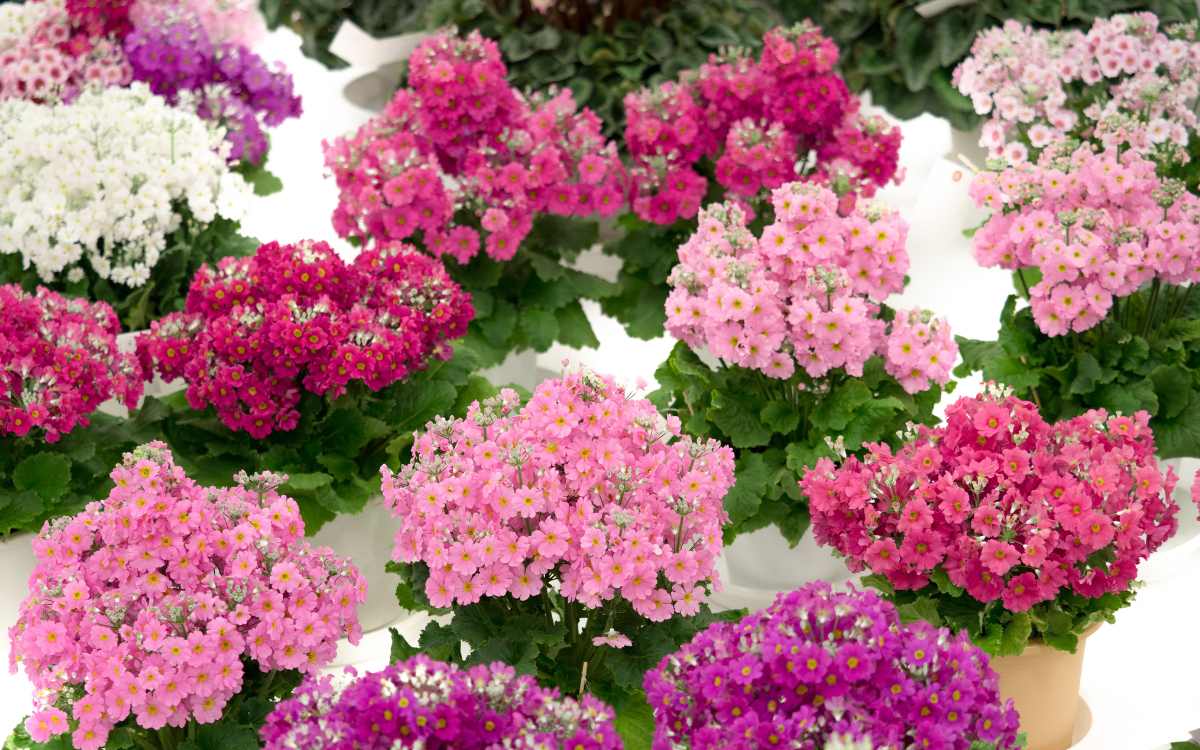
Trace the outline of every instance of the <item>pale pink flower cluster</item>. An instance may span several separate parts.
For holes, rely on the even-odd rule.
[[[214,44],[237,44],[253,47],[266,36],[266,26],[256,0],[138,0],[130,7],[130,18],[135,26],[145,26],[164,22],[164,17],[186,15],[192,15],[201,25]]]
[[[620,596],[640,615],[654,622],[697,613],[709,590],[719,584],[714,567],[722,545],[721,527],[727,518],[722,502],[734,479],[733,451],[715,441],[698,442],[681,435],[678,417],[662,418],[649,401],[630,397],[609,378],[582,372],[542,382],[524,408],[512,389],[469,408],[466,419],[434,421],[415,441],[412,462],[395,475],[383,467],[383,494],[402,523],[393,557],[405,563],[424,563],[430,568],[426,592],[433,606],[469,605],[486,596],[525,600],[552,586],[565,598],[594,609]]]
[[[1049,336],[1088,330],[1105,319],[1117,298],[1128,296],[1153,279],[1174,285],[1200,281],[1200,198],[1184,191],[1178,182],[1157,178],[1154,164],[1135,152],[1095,151],[1088,144],[1072,151],[1064,144],[1045,150],[1037,164],[1018,164],[1002,171],[979,173],[969,190],[976,204],[994,211],[988,221],[974,236],[973,251],[981,264],[1015,270],[1035,266],[1043,277],[1029,288],[1030,306],[1039,328]]]
[[[905,247],[908,226],[897,213],[861,204],[846,216],[838,214],[838,196],[826,186],[794,181],[772,191],[775,219],[757,239],[747,226],[747,216],[733,203],[711,205],[701,212],[698,231],[679,249],[679,262],[667,281],[673,287],[667,301],[667,331],[694,348],[704,347],[727,363],[760,371],[773,378],[789,379],[798,367],[815,379],[838,367],[855,377],[862,375],[865,362],[876,354],[884,355],[886,369],[912,393],[946,382],[958,351],[947,324],[926,311],[899,312],[890,327],[883,317],[881,303],[891,294],[903,291],[909,260]]]
[[[1112,148],[1126,144],[1145,154],[1161,145],[1174,159],[1183,159],[1190,131],[1197,129],[1196,101],[1200,92],[1200,49],[1195,23],[1160,31],[1157,17],[1150,13],[1136,13],[1095,20],[1089,32],[1034,29],[1011,19],[1002,26],[981,32],[972,46],[972,54],[955,70],[953,80],[959,90],[971,98],[977,113],[992,116],[984,125],[980,142],[994,156],[1003,156],[1013,163],[1036,157],[1041,148],[1069,137],[1085,138]]]
[[[244,666],[251,660],[264,672],[295,669],[310,672],[333,659],[339,638],[359,639],[356,605],[365,600],[365,582],[356,569],[327,548],[312,548],[304,539],[304,525],[295,502],[274,489],[287,477],[265,474],[238,477],[238,487],[204,488],[187,477],[162,443],[152,443],[130,452],[111,474],[115,486],[106,500],[90,503],[81,514],[52,521],[32,543],[38,560],[16,625],[11,629],[11,669],[22,666],[37,690],[37,709],[25,725],[36,742],[71,730],[74,748],[92,750],[103,746],[113,726],[129,718],[145,729],[217,721],[229,700],[241,690]],[[64,698],[80,694],[65,714]]]

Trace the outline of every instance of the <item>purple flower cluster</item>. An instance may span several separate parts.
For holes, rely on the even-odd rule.
[[[617,750],[622,746],[613,725],[613,710],[587,694],[579,702],[539,686],[531,676],[517,675],[512,667],[499,663],[464,670],[420,655],[357,679],[353,668],[338,676],[310,677],[269,715],[260,733],[266,750],[290,750],[294,748],[321,748],[325,750],[398,750],[405,747],[429,750],[482,750],[494,748],[525,748],[543,750]]]
[[[201,117],[218,122],[226,128],[230,162],[260,163],[269,147],[265,130],[301,113],[300,98],[294,94],[292,76],[282,69],[273,70],[262,58],[240,43],[214,43],[197,16],[188,13],[163,10],[159,15],[159,23],[140,25],[124,39],[124,48],[136,80],[146,81],[153,91],[174,103],[186,96],[193,100]]]
[[[955,635],[924,622],[900,625],[895,608],[870,591],[835,592],[828,583],[816,582],[778,597],[773,605],[736,623],[716,622],[646,675],[646,695],[655,715],[654,750],[784,748],[822,750],[831,738],[869,739],[875,747],[924,748],[931,750],[968,750],[980,742],[1001,750],[1015,749],[1018,718],[1011,702],[1000,704],[997,679],[986,658],[963,634]]]

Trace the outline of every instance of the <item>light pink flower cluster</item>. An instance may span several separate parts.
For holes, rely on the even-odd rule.
[[[1175,285],[1200,281],[1200,199],[1184,191],[1181,184],[1155,176],[1155,164],[1135,152],[1095,151],[1087,144],[1072,152],[1063,144],[1047,149],[1036,164],[1019,164],[998,172],[980,173],[970,187],[970,195],[978,205],[994,211],[986,224],[974,235],[973,250],[981,265],[1015,269],[1036,266],[1043,278],[1029,288],[1030,305],[1039,328],[1049,336],[1088,330],[1105,319],[1116,298],[1128,296],[1153,279]]]
[[[507,389],[493,399],[472,404],[465,419],[433,422],[413,447],[414,460],[395,476],[384,466],[383,494],[403,524],[397,535],[394,558],[407,563],[425,563],[431,571],[425,590],[433,606],[470,605],[485,596],[528,599],[556,581],[561,596],[593,608],[620,596],[642,616],[655,621],[697,613],[711,587],[718,585],[714,566],[721,549],[721,527],[726,519],[722,501],[733,482],[733,451],[715,441],[697,442],[681,435],[677,417],[662,418],[647,400],[631,398],[609,378],[583,373],[543,382],[523,409],[516,393]]]
[[[50,444],[78,426],[88,425],[88,416],[103,402],[114,397],[131,407],[137,404],[143,390],[143,372],[134,356],[120,353],[116,338],[121,330],[116,314],[107,303],[67,298],[41,287],[31,295],[14,284],[0,286],[0,436],[21,437],[39,429]]]
[[[1062,423],[1047,424],[1032,404],[988,388],[980,397],[961,399],[947,409],[945,425],[934,428],[918,426],[912,438],[895,453],[885,444],[874,444],[862,460],[852,456],[837,469],[829,459],[821,459],[800,483],[809,500],[816,540],[844,554],[852,571],[868,569],[887,578],[896,589],[919,589],[928,584],[930,574],[939,569],[979,602],[1000,601],[1007,610],[1018,612],[1069,593],[1091,598],[1128,590],[1137,573],[1137,565],[1175,532],[1177,507],[1171,497],[1177,478],[1169,468],[1164,476],[1154,458],[1154,442],[1145,411],[1129,417],[1094,410]]]
[[[150,26],[164,23],[164,17],[172,14],[192,16],[196,19],[214,44],[232,44],[253,47],[266,35],[266,26],[257,2],[253,0],[135,0],[130,9],[130,19],[135,26]]]
[[[332,221],[340,235],[368,241],[412,241],[434,255],[449,254],[464,264],[478,253],[482,241],[488,255],[500,261],[512,258],[540,212],[566,216],[614,215],[624,205],[625,173],[614,144],[603,139],[600,120],[589,109],[577,109],[569,90],[525,101],[505,80],[507,72],[495,43],[474,32],[464,39],[443,32],[421,43],[410,58],[408,87],[399,90],[385,111],[351,135],[325,144],[325,159],[340,188],[340,200]]]
[[[971,53],[954,72],[953,81],[960,91],[971,98],[977,113],[991,116],[982,129],[981,145],[1015,163],[1034,158],[1043,147],[1071,136],[1089,139],[1110,148],[1127,145],[1144,154],[1163,144],[1175,144],[1169,151],[1174,158],[1185,160],[1189,132],[1197,128],[1196,102],[1200,91],[1200,50],[1194,24],[1160,32],[1158,18],[1151,13],[1136,13],[1095,20],[1089,31],[1054,31],[1029,27],[1012,20],[978,34]]]
[[[74,748],[89,750],[102,747],[113,725],[130,718],[145,729],[217,721],[228,701],[241,690],[244,669],[313,671],[332,660],[340,637],[356,642],[360,634],[355,609],[366,597],[365,581],[354,567],[327,548],[312,548],[304,540],[304,524],[294,501],[274,490],[286,477],[276,475],[239,476],[239,486],[218,489],[200,486],[186,476],[163,444],[153,443],[134,450],[111,474],[115,486],[106,500],[90,503],[80,515],[50,522],[33,543],[38,562],[16,624],[11,630],[13,671],[20,665],[38,690],[38,707],[25,725],[36,742],[71,730]],[[67,717],[60,696],[80,689]]]
[[[148,371],[156,371],[165,379],[185,378],[189,403],[197,410],[213,405],[224,424],[258,438],[297,427],[302,390],[335,399],[356,381],[377,392],[424,368],[432,358],[448,359],[453,352],[449,342],[464,335],[474,312],[468,295],[448,277],[440,262],[399,243],[378,246],[357,256],[353,264],[345,264],[326,243],[305,241],[291,245],[265,244],[251,257],[223,259],[215,270],[205,266],[198,271],[189,288],[185,313],[173,313],[151,324],[151,330],[138,338],[138,353]]]
[[[900,133],[879,118],[862,116],[859,103],[833,68],[838,56],[836,45],[808,21],[789,28],[776,28],[766,34],[761,58],[754,60],[742,50],[721,58],[714,56],[697,71],[686,71],[676,80],[626,95],[626,146],[635,160],[633,209],[644,220],[662,224],[695,217],[709,185],[697,168],[702,158],[715,161],[717,182],[732,195],[748,200],[799,176],[830,182],[851,202],[854,193],[869,196],[897,174]]]
[[[0,99],[15,98],[43,102],[73,99],[85,86],[94,85],[105,87],[126,85],[132,80],[133,72],[118,38],[107,36],[94,36],[89,29],[80,29],[66,7],[56,2],[32,2],[11,11],[25,16],[23,33],[10,36],[0,33]]]
[[[900,312],[890,326],[881,316],[883,299],[903,290],[909,261],[905,246],[908,226],[897,213],[862,205],[845,217],[838,213],[838,196],[826,186],[794,181],[772,191],[775,220],[757,239],[748,228],[745,213],[733,203],[710,205],[701,212],[697,231],[679,250],[679,262],[667,281],[673,287],[667,299],[667,331],[694,348],[704,347],[724,361],[786,380],[799,367],[815,379],[838,367],[857,378],[872,355],[883,354],[887,371],[913,393],[947,381],[958,351],[947,324],[925,311]]]

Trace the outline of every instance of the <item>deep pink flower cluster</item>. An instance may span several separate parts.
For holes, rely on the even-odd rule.
[[[383,494],[402,523],[393,555],[400,562],[427,564],[431,572],[425,590],[434,607],[475,603],[483,596],[528,599],[556,579],[561,596],[593,608],[620,595],[640,614],[653,622],[696,613],[716,580],[714,566],[721,549],[721,526],[727,518],[721,501],[733,482],[733,452],[715,441],[699,442],[681,436],[678,418],[661,418],[649,401],[630,397],[610,379],[586,373],[541,382],[525,408],[511,389],[469,408],[466,419],[434,422],[415,442],[412,462],[395,476],[384,466]]]
[[[771,192],[775,219],[757,239],[748,228],[745,212],[733,203],[709,205],[701,212],[697,231],[679,250],[679,261],[667,281],[673,287],[667,299],[667,331],[694,348],[704,347],[724,361],[786,380],[798,367],[815,379],[838,367],[857,377],[870,357],[882,353],[888,371],[913,393],[947,382],[958,351],[947,324],[925,311],[900,312],[890,326],[880,317],[882,300],[903,290],[909,261],[905,246],[908,226],[897,213],[861,206],[844,216],[838,213],[838,197],[827,186],[793,181]]]
[[[731,194],[747,200],[800,176],[832,183],[852,200],[853,193],[869,196],[897,174],[900,133],[880,119],[861,115],[858,101],[833,69],[839,55],[836,46],[809,21],[789,28],[778,28],[768,32],[758,61],[737,52],[724,58],[713,57],[697,71],[686,71],[678,80],[628,94],[624,101],[627,117],[626,144],[635,161],[633,209],[643,219],[664,225],[696,216],[708,184],[696,167],[705,158],[715,161],[717,182]]]
[[[1147,12],[1096,19],[1088,32],[1035,29],[1010,19],[1002,26],[979,32],[970,55],[954,72],[953,81],[960,91],[972,99],[977,113],[991,116],[982,129],[981,145],[1014,163],[1036,158],[1041,148],[1071,136],[1081,136],[1111,149],[1126,145],[1143,154],[1163,144],[1175,144],[1172,155],[1185,160],[1189,133],[1197,128],[1196,104],[1200,91],[1200,50],[1195,26],[1181,26],[1167,34],[1160,31],[1157,16]]]
[[[589,109],[577,109],[569,90],[526,101],[505,81],[506,71],[495,43],[474,32],[466,38],[441,33],[421,43],[410,60],[408,87],[400,89],[383,114],[369,121],[352,135],[325,144],[326,163],[340,188],[340,201],[332,219],[339,234],[365,241],[417,241],[423,249],[435,255],[449,254],[464,264],[478,253],[482,241],[488,255],[500,261],[512,258],[540,212],[566,216],[614,215],[623,205],[626,176],[614,144],[603,139],[600,120]]]
[[[422,654],[360,677],[350,668],[342,675],[310,676],[291,698],[277,705],[260,731],[267,750],[318,748],[322,750],[401,750],[408,747],[429,750],[495,750],[501,748],[536,748],[540,750],[620,750],[622,744],[613,724],[614,711],[587,693],[577,701],[539,685],[531,675],[518,675],[513,668],[500,662],[464,669],[433,660]]]
[[[38,743],[70,730],[74,748],[89,750],[102,747],[113,725],[130,718],[145,729],[217,721],[229,700],[241,690],[244,666],[252,660],[260,670],[315,670],[332,660],[340,637],[356,642],[360,634],[355,609],[366,597],[365,581],[350,563],[304,541],[304,525],[295,502],[274,490],[286,477],[276,475],[239,476],[239,487],[204,488],[187,477],[162,443],[152,443],[130,452],[111,474],[115,487],[104,501],[90,503],[80,515],[51,521],[33,543],[38,562],[16,624],[11,630],[13,671],[20,664],[37,689],[37,709],[25,724]],[[68,689],[82,689],[67,715],[59,698]]]
[[[474,312],[467,294],[450,279],[439,262],[400,244],[382,245],[359,255],[352,264],[344,263],[326,243],[306,241],[291,245],[265,244],[252,257],[223,259],[215,269],[203,267],[192,281],[184,312],[172,314],[152,323],[150,331],[138,338],[138,354],[148,371],[157,371],[164,379],[185,378],[189,403],[198,410],[213,405],[224,425],[259,438],[295,428],[300,418],[298,407],[302,390],[337,399],[356,380],[376,392],[422,369],[431,358],[447,359],[453,354],[449,342],[464,335]]]
[[[1033,316],[1040,329],[1049,336],[1088,330],[1104,320],[1116,299],[1130,295],[1152,279],[1175,285],[1200,281],[1200,200],[1174,181],[1157,178],[1154,163],[1134,152],[1096,151],[1086,144],[1071,153],[1064,144],[1048,148],[1036,164],[1019,164],[998,172],[980,173],[969,189],[975,203],[994,212],[988,221],[975,235],[972,248],[980,264],[1010,269],[1037,266],[1043,278],[1029,289]]]
[[[115,397],[132,408],[140,399],[143,387],[143,372],[135,357],[119,352],[116,338],[121,330],[116,314],[108,304],[65,297],[41,287],[33,294],[22,291],[18,285],[0,285],[0,394],[0,436],[23,436],[40,429],[46,442],[53,443],[76,427],[88,424],[88,417],[102,402]]]
[[[829,740],[868,741],[866,747],[968,750],[978,741],[1001,750],[1017,748],[1018,717],[1011,701],[1001,703],[997,678],[982,651],[971,644],[965,633],[956,635],[923,622],[900,624],[895,608],[870,591],[835,591],[828,583],[814,582],[796,591],[780,594],[772,605],[737,622],[716,622],[645,675],[646,696],[655,714],[654,750],[787,747],[802,750],[826,750]]]
[[[894,453],[884,444],[874,444],[862,460],[852,456],[837,469],[829,459],[821,459],[800,483],[808,499],[817,541],[845,555],[852,570],[868,569],[887,578],[897,589],[921,589],[937,569],[979,602],[1001,601],[1005,609],[1019,613],[1068,592],[1090,598],[1127,590],[1136,576],[1138,564],[1175,532],[1177,507],[1171,497],[1177,478],[1169,468],[1164,476],[1154,457],[1154,442],[1145,411],[1126,417],[1095,410],[1053,425],[1046,423],[1031,404],[991,388],[979,397],[961,399],[947,409],[945,426],[918,427],[914,437]]]

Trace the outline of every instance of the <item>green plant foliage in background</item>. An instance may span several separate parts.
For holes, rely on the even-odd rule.
[[[422,9],[427,3],[422,0],[261,0],[260,6],[269,28],[290,27],[301,37],[303,54],[331,68],[345,67],[346,62],[332,53],[329,47],[343,22],[351,21],[374,37],[387,37],[423,28]]]
[[[811,17],[838,45],[841,51],[840,69],[852,91],[870,91],[873,102],[903,120],[926,112],[948,119],[955,128],[968,131],[981,121],[968,99],[956,91],[950,80],[955,67],[967,56],[976,34],[982,29],[1001,25],[1009,19],[1046,28],[1089,28],[1093,19],[1131,11],[1151,11],[1166,23],[1196,19],[1197,9],[1194,0],[1152,0],[1143,3],[1126,0],[982,0],[960,3],[907,0],[773,0],[789,22]],[[952,6],[925,18],[916,9]]]

